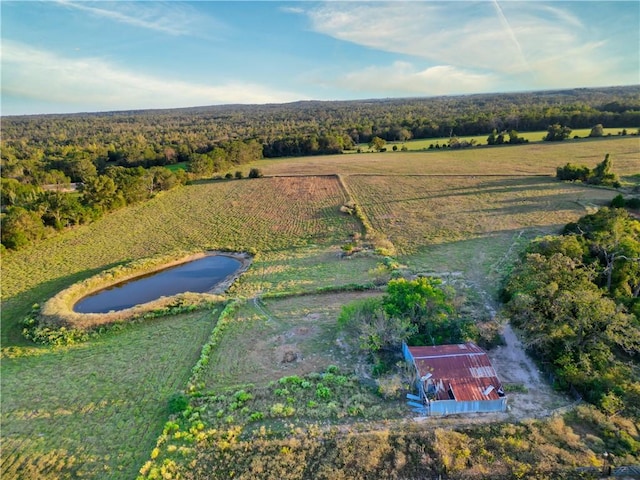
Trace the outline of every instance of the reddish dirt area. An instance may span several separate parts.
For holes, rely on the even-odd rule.
[[[518,391],[508,393],[508,406],[507,415],[518,420],[548,416],[562,408],[571,405],[572,400],[554,391],[548,382],[532,360],[526,353],[523,346],[509,323],[504,325],[502,333],[506,344],[490,350],[488,354],[497,373],[507,390],[514,388]]]

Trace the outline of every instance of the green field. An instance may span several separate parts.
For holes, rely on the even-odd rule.
[[[387,142],[386,149],[391,151],[395,144],[400,150],[404,145],[408,151],[414,151],[427,150],[432,145],[439,145],[441,146],[448,145],[449,138],[430,138],[426,139],[419,139],[402,142],[398,141]],[[547,133],[546,131],[535,131],[533,132],[519,132],[518,136],[527,140],[531,143],[536,142],[542,142]],[[488,135],[476,135],[474,136],[466,136],[456,137],[460,140],[469,142],[474,141],[476,146],[487,146],[487,139]],[[575,136],[584,139],[588,138],[592,129],[576,129],[571,132],[570,139],[573,140]],[[622,132],[623,128],[603,128],[603,134],[605,137],[610,136],[618,136]],[[365,152],[370,150],[368,144],[358,144],[355,148]],[[637,128],[630,127],[626,129],[629,135],[638,132]],[[506,139],[508,142],[508,135]]]
[[[40,479],[74,478],[121,479],[133,478],[153,447],[165,421],[169,397],[184,387],[200,354],[200,350],[215,323],[215,316],[208,312],[162,319],[131,326],[80,346],[67,349],[41,351],[38,355],[2,359],[2,463],[0,470],[1,478]]]
[[[498,282],[528,238],[552,231],[611,200],[618,191],[559,182],[552,178],[556,167],[569,162],[594,166],[610,152],[614,171],[624,179],[640,172],[640,138],[632,136],[451,151],[379,153],[259,161],[255,164],[267,178],[202,182],[163,193],[152,200],[113,213],[91,225],[76,228],[19,251],[2,254],[2,478],[133,478],[150,456],[168,416],[167,400],[172,393],[185,389],[217,318],[207,311],[137,323],[72,348],[60,349],[30,345],[21,335],[19,323],[35,303],[41,303],[68,286],[115,265],[168,252],[223,248],[255,252],[251,268],[233,285],[227,296],[246,299],[212,350],[207,366],[201,373],[199,392],[228,395],[244,387],[263,395],[256,407],[264,410],[275,401],[269,383],[284,376],[316,374],[335,364],[349,376],[358,359],[342,348],[335,322],[341,305],[356,297],[375,293],[325,291],[330,287],[370,283],[381,258],[370,253],[342,259],[340,247],[365,230],[359,218],[342,213],[339,207],[354,199],[375,231],[392,242],[408,272],[460,276],[480,295],[496,293]],[[347,396],[321,410],[328,424],[357,421],[361,405],[372,408],[370,394],[362,391],[359,403]],[[292,397],[291,408],[309,409],[307,397]],[[232,408],[218,398],[209,405]],[[159,458],[175,458],[163,450]]]

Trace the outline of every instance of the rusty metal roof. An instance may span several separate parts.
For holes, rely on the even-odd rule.
[[[501,383],[486,353],[471,341],[465,344],[408,347],[413,357],[419,374],[424,380],[425,393],[430,390],[437,400],[447,400],[454,399],[459,401],[492,400],[501,398],[497,391],[501,388]]]

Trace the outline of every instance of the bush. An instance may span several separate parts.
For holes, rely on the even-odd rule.
[[[332,394],[331,390],[327,387],[321,384],[318,384],[316,391],[316,396],[321,399],[327,399],[331,398]]]
[[[244,175],[242,171],[236,171],[234,176],[235,176],[236,179],[240,179],[244,178]]]
[[[251,168],[248,177],[251,178],[259,178],[263,177],[263,174],[260,169],[256,168]]]
[[[610,206],[614,208],[624,208],[626,203],[624,197],[620,194],[613,198],[611,202]]]
[[[181,392],[176,392],[169,397],[168,404],[168,410],[171,415],[180,413],[184,412],[187,408],[189,404],[189,400],[188,396]]]
[[[591,172],[589,168],[583,165],[577,165],[568,163],[563,167],[557,167],[557,179],[564,181],[579,181],[586,182]]]
[[[634,197],[629,199],[625,202],[627,208],[634,209],[640,209],[640,198],[638,197]]]

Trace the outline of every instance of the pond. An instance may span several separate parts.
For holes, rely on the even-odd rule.
[[[202,258],[137,277],[133,279],[114,285],[85,297],[75,304],[73,310],[79,313],[104,313],[121,310],[152,301],[164,296],[171,296],[186,292],[202,293],[210,291],[218,284],[241,268],[242,262],[235,258],[223,255],[209,255]]]

